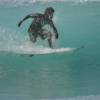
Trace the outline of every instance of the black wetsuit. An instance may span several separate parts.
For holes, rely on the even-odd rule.
[[[56,38],[58,38],[58,33],[56,28],[53,23],[53,21],[49,18],[44,15],[46,14],[42,14],[36,13],[38,14],[31,14],[27,15],[24,19],[23,17],[23,20],[22,19],[18,25],[19,27],[23,21],[27,19],[30,18],[34,18],[28,30],[29,35],[30,39],[32,42],[36,42],[37,37],[39,36],[43,39],[48,38],[49,46],[52,47],[51,38],[52,34],[51,36],[51,33],[45,33],[45,29],[44,31],[43,26],[48,24],[49,25],[53,28],[55,35]]]

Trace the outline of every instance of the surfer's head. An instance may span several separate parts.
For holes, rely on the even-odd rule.
[[[53,17],[54,9],[51,7],[49,7],[45,9],[45,15],[50,19],[54,18]]]

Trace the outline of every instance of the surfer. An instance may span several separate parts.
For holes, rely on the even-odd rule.
[[[34,18],[34,19],[31,24],[28,30],[29,35],[30,39],[30,42],[31,40],[34,44],[36,41],[38,36],[40,36],[41,39],[46,39],[47,38],[48,39],[49,47],[52,48],[53,48],[52,40],[52,36],[51,32],[50,32],[42,27],[46,26],[44,25],[50,25],[50,27],[52,27],[55,34],[55,38],[58,39],[58,33],[56,28],[52,20],[54,12],[54,9],[52,7],[48,7],[47,9],[46,7],[44,14],[38,13],[36,13],[30,14],[26,16],[18,23],[18,27],[20,27],[23,21],[24,21],[29,18]]]

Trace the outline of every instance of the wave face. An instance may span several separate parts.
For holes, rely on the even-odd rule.
[[[46,1],[20,0],[2,0],[0,3],[0,50],[6,52],[4,53],[0,52],[0,100],[57,100],[100,100],[100,3],[88,0],[72,1],[70,3],[66,1],[61,2],[59,1],[50,1],[50,3]],[[54,7],[55,11],[54,16],[54,23],[58,30],[59,34],[59,38],[56,42],[58,47],[61,48],[67,47],[74,48],[84,46],[84,48],[75,53],[67,54],[66,53],[60,54],[44,55],[40,55],[29,57],[25,56],[21,56],[7,52],[16,51],[17,53],[22,52],[24,53],[23,50],[29,51],[34,49],[33,44],[29,43],[29,39],[27,31],[30,24],[33,19],[29,19],[24,22],[20,28],[17,27],[18,22],[26,15],[30,13],[39,12],[43,13],[46,7],[50,6]],[[45,44],[48,49],[48,44],[46,40],[41,40],[39,39],[35,45],[38,48],[39,45],[39,50],[45,46]],[[51,52],[49,48],[46,52]]]

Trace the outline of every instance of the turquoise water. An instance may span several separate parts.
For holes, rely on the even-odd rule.
[[[32,4],[27,1],[23,2],[14,1],[16,2],[9,2],[5,1],[0,1],[0,51],[6,50],[13,49],[13,47],[18,46],[21,44],[27,43],[28,39],[27,29],[29,25],[32,20],[30,19],[24,22],[20,29],[17,26],[17,24],[21,18],[30,13],[39,12],[43,12],[45,8],[51,6],[55,8],[54,21],[59,33],[59,38],[56,42],[57,47],[67,47],[76,48],[82,46],[86,47],[78,51],[71,53],[54,54],[48,55],[41,55],[30,57],[24,56],[20,56],[16,54],[8,52],[0,52],[0,100],[45,100],[43,99],[50,100],[100,100],[100,77],[99,79],[100,73],[100,3],[98,2],[53,2],[38,2]],[[36,45],[43,45],[48,46],[46,41],[41,41],[40,39]]]

